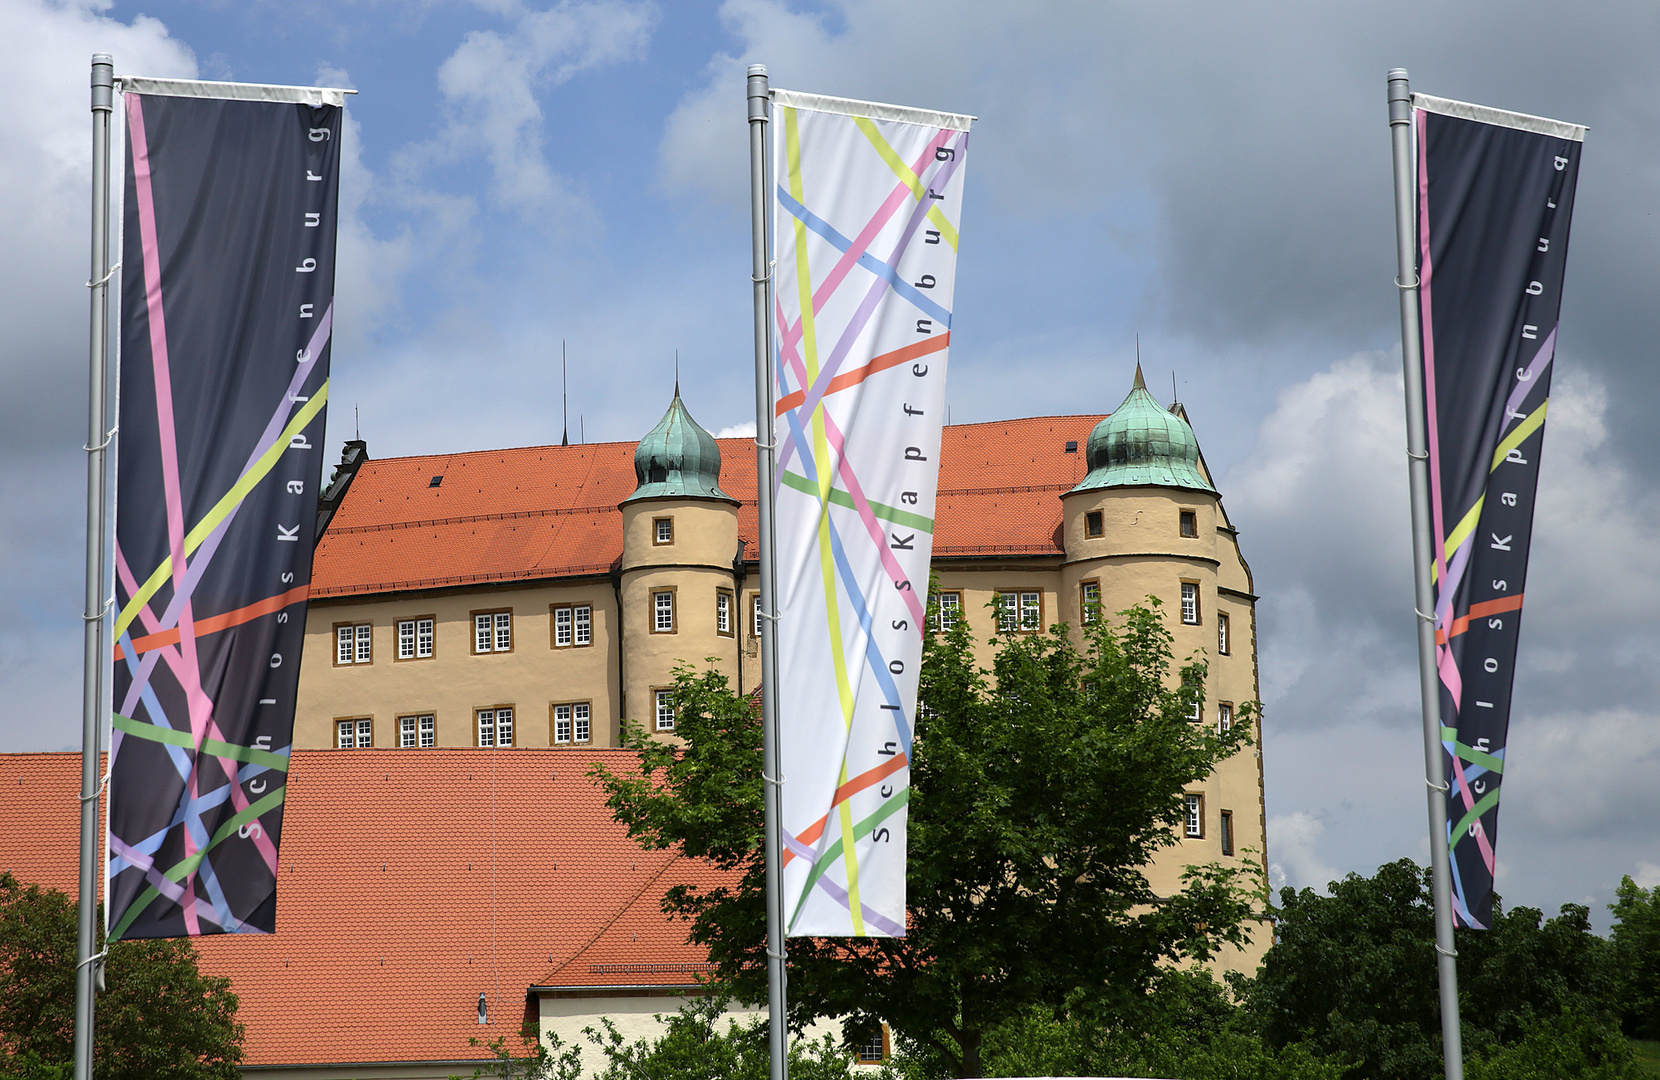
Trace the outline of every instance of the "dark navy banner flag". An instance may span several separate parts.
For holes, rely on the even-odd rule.
[[[1459,925],[1481,928],[1491,924],[1498,808],[1539,463],[1578,164],[1585,128],[1414,94],[1423,353],[1434,535],[1437,650],[1455,916]]]
[[[107,916],[111,939],[273,931],[277,854],[309,585],[328,383],[341,125],[340,92],[125,80],[126,153],[115,569],[117,613],[107,848]]]

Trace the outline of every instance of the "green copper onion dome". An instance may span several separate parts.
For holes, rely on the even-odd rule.
[[[690,416],[676,386],[675,395],[662,419],[639,443],[633,457],[638,487],[624,502],[653,497],[672,496],[721,499],[738,502],[720,488],[718,482],[721,466],[721,455],[715,438]]]
[[[1160,405],[1147,389],[1138,364],[1133,388],[1120,407],[1095,426],[1087,440],[1086,459],[1090,472],[1072,491],[1081,491],[1123,486],[1164,486],[1217,494],[1198,468],[1198,444],[1187,421]]]

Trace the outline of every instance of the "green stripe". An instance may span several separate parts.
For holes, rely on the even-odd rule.
[[[1479,800],[1460,820],[1451,832],[1449,847],[1454,847],[1468,836],[1468,830],[1481,816],[1497,804],[1499,797],[1499,790],[1495,788]]]
[[[164,872],[164,876],[175,883],[195,871],[206,854],[238,831],[244,825],[282,805],[285,787],[281,787],[268,794],[224,823],[211,839],[207,846]],[[152,885],[142,893],[127,910],[120,921],[108,932],[108,941],[119,940],[122,934],[150,903],[162,894]]]
[[[817,881],[840,856],[843,849],[843,840],[837,839],[816,863],[802,891],[788,924],[793,926],[807,898]],[[907,787],[875,812],[854,826],[853,834],[855,841],[872,832],[876,824],[893,814],[907,803],[911,790]]]
[[[208,755],[259,764],[283,772],[287,771],[289,764],[288,756],[261,749],[235,745],[211,738],[205,738],[200,749]],[[118,713],[114,715],[114,727],[128,734],[149,740],[190,749],[196,748],[192,733],[144,723]]]
[[[1450,742],[1454,744],[1457,757],[1461,759],[1481,766],[1494,773],[1502,774],[1504,765],[1503,759],[1488,753],[1473,748],[1457,741],[1457,730],[1443,725],[1442,730],[1443,744]]]
[[[926,517],[867,499],[868,504],[879,519],[932,533],[933,521]],[[806,478],[786,471],[782,475],[781,479],[784,484],[815,497],[819,495],[818,487]],[[857,509],[850,494],[839,489],[831,488],[829,501],[850,509]]]

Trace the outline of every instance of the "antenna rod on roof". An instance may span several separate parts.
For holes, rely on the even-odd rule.
[[[674,394],[677,398],[680,394],[679,379],[679,368],[678,347],[674,351]]]
[[[361,434],[359,404],[354,403],[354,438],[361,442]]]
[[[1179,400],[1179,396],[1177,390],[1177,384],[1174,369],[1172,369],[1172,405],[1176,404]]]
[[[568,446],[568,387],[566,357],[566,341],[562,337],[561,346],[562,400],[562,446]]]

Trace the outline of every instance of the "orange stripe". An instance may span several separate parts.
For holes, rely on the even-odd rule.
[[[937,338],[931,338],[876,357],[861,367],[834,377],[828,385],[826,396],[855,385],[871,375],[886,369],[944,349],[948,346],[950,335],[948,331]],[[804,390],[797,390],[779,400],[775,407],[775,415],[779,415],[802,404],[805,399]]]
[[[267,598],[246,607],[195,621],[197,638],[251,621],[256,618],[282,609],[307,599],[309,586],[301,585],[277,596]],[[175,628],[133,639],[135,656],[179,642],[179,630]],[[114,659],[118,661],[125,657],[123,646],[118,643],[114,651]]]
[[[1506,611],[1519,610],[1523,605],[1523,594],[1514,595],[1472,605],[1467,614],[1454,620],[1452,626],[1450,635],[1439,630],[1437,634],[1437,644],[1445,644],[1449,636],[1457,636],[1466,632],[1471,619],[1478,619]]]
[[[895,756],[888,762],[850,780],[837,789],[833,797],[832,807],[838,805],[848,796],[873,784],[897,771],[908,764],[908,757],[902,753]],[[810,845],[818,839],[826,826],[828,813],[799,835],[798,839],[804,844]],[[795,857],[794,852],[787,848],[783,852],[782,863],[786,863]]]

